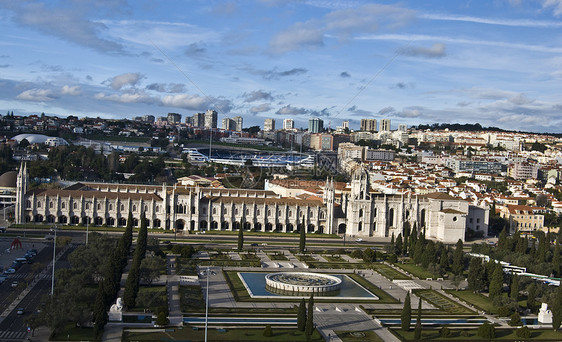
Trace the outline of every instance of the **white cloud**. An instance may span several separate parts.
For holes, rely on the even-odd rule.
[[[110,87],[116,90],[118,90],[126,86],[134,86],[138,84],[144,77],[144,76],[139,73],[123,73],[125,74],[118,75],[105,81],[104,83],[109,83]]]
[[[251,113],[258,113],[267,112],[271,110],[271,106],[269,104],[265,103],[263,104],[259,104],[261,105],[251,107],[250,110]]]
[[[557,17],[562,15],[562,0],[543,0],[543,8],[552,7],[553,7],[553,14]]]
[[[431,47],[411,46],[402,47],[397,50],[399,54],[416,57],[431,58],[439,58],[444,57],[446,54],[445,48],[446,49],[445,45],[441,43],[434,43]]]
[[[168,106],[188,109],[195,110],[201,110],[210,107],[212,103],[210,99],[197,95],[181,94],[176,95],[171,95],[165,96],[162,100],[162,105]]]
[[[469,22],[483,24],[506,26],[523,27],[551,28],[562,27],[562,23],[554,21],[544,21],[524,19],[485,18],[469,16],[461,16],[442,14],[420,14],[418,17],[422,19],[445,21],[456,21]]]
[[[158,98],[150,96],[146,94],[141,92],[135,93],[111,94],[99,93],[95,95],[95,99],[123,103],[139,103],[152,104],[156,104],[160,102]]]
[[[18,98],[16,99],[27,101],[43,102],[50,101],[54,100],[56,97],[52,90],[46,89],[42,89],[34,88],[36,89],[32,89],[24,91],[15,97]]]
[[[280,54],[295,50],[298,50],[304,48],[317,48],[323,46],[323,32],[317,28],[303,24],[298,24],[278,34],[270,41],[269,48],[269,52],[276,54]]]
[[[76,96],[81,94],[81,91],[80,86],[72,86],[64,85],[61,89],[61,94],[64,95],[69,95]]]

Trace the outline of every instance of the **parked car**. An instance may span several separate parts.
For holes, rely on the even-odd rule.
[[[0,228],[0,233],[5,233],[7,229],[7,228],[3,226],[1,227]]]
[[[18,286],[18,281],[13,281],[11,285],[11,287],[13,287],[14,288]]]
[[[4,273],[5,274],[12,274],[16,272],[16,269],[14,268],[9,268],[5,270]]]
[[[24,308],[18,308],[17,311],[17,315],[21,315],[24,314]]]

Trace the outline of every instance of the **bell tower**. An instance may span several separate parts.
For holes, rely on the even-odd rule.
[[[25,163],[20,163],[20,168],[17,175],[16,186],[16,194],[15,217],[15,223],[19,224],[24,222],[25,204],[25,195],[27,191],[28,186],[28,182],[27,167]]]

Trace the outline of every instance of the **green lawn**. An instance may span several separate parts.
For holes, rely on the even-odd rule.
[[[435,306],[449,314],[455,315],[459,315],[474,314],[475,312],[469,309],[464,306],[457,303],[446,297],[440,293],[434,290],[427,290],[413,290],[414,293]]]
[[[242,260],[255,261],[260,261],[260,259],[256,254],[246,253],[239,253],[240,256]]]
[[[295,254],[295,256],[299,261],[304,262],[313,262],[317,261],[315,258],[310,255],[304,254]]]
[[[50,340],[61,340],[68,341],[66,340],[77,341],[99,341],[102,339],[94,339],[93,328],[85,327],[77,327],[71,323],[66,325],[64,329],[55,333],[51,334]]]
[[[237,329],[233,328],[220,329],[214,328],[208,328],[208,341],[275,341],[290,342],[307,341],[306,336],[295,328],[272,328],[273,336],[267,337],[263,336],[264,327],[255,328],[247,327]],[[204,341],[204,328],[192,328],[187,326],[183,328],[168,329],[164,332],[133,332],[125,330],[123,333],[122,341]],[[309,341],[325,341],[316,330]]]
[[[180,298],[181,312],[204,312],[205,305],[204,299],[202,293],[201,286],[195,285],[183,285],[179,287]]]
[[[324,269],[370,269],[371,265],[372,264],[366,263],[352,263],[345,261],[347,262],[322,262],[316,261],[314,262],[307,262],[308,264],[311,268]]]
[[[258,232],[244,231],[244,236],[272,237],[294,237],[297,241],[300,234],[292,232],[285,233],[281,232]],[[310,238],[329,239],[340,239],[342,238],[335,234],[322,234],[310,233],[306,236]],[[210,230],[205,232],[205,235],[234,235],[238,236],[238,231]]]
[[[268,257],[273,261],[288,261],[289,259],[285,256],[281,254],[268,254]]]
[[[411,278],[387,265],[381,263],[377,263],[372,265],[373,270],[374,270],[390,280],[410,280]]]
[[[176,274],[181,275],[197,275],[197,261],[193,259],[180,257],[176,257]]]
[[[458,291],[452,290],[446,290],[446,292],[465,301],[466,302],[473,305],[480,310],[483,310],[489,313],[497,314],[497,309],[489,298],[479,293],[474,293],[469,290],[462,290]]]
[[[167,298],[167,291],[165,286],[140,286],[136,301],[136,306],[129,311],[138,312],[144,311],[144,309],[149,309],[156,314],[158,308],[163,306],[168,307]]]
[[[496,328],[496,337],[492,340],[507,341],[562,341],[562,332],[556,332],[552,330],[537,330],[531,329],[531,339],[523,339],[516,336],[515,329],[500,329]],[[485,341],[477,336],[477,329],[466,329],[464,330],[451,328],[451,333],[449,337],[445,338],[440,337],[439,330],[429,329],[422,330],[422,341],[431,341],[435,340],[446,341]],[[407,332],[404,332],[399,329],[392,329],[390,330],[403,341],[414,341],[414,328]]]
[[[339,255],[335,256],[327,255],[323,255],[324,258],[329,262],[337,262],[335,263],[342,262],[346,262],[348,261],[344,259],[340,256]]]
[[[412,263],[394,263],[395,266],[400,268],[421,279],[433,278],[437,276],[433,274],[422,267],[414,264]]]

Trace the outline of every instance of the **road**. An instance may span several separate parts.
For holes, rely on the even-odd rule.
[[[18,305],[0,324],[0,341],[10,340],[19,341],[28,337],[27,326],[24,322],[25,318],[36,313],[39,305],[44,296],[50,294],[51,288],[51,268],[44,276],[35,286],[23,299]],[[38,263],[41,259],[46,264],[52,259],[52,247],[43,249],[36,257]],[[67,256],[75,249],[71,248],[65,252],[57,262],[56,269],[63,268],[67,268],[70,266],[67,260]],[[21,315],[17,314],[17,308],[23,308],[25,312]],[[24,266],[18,271],[24,271]]]

